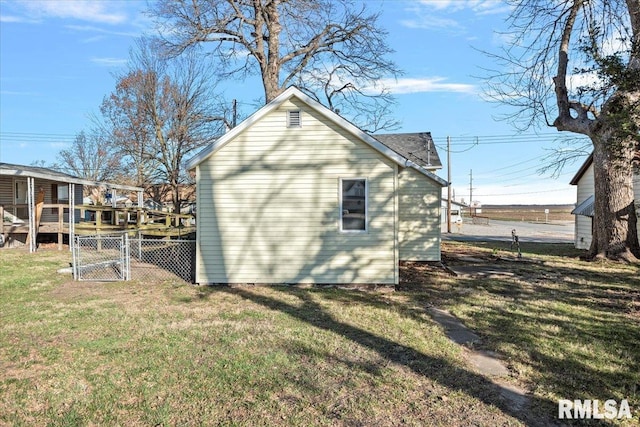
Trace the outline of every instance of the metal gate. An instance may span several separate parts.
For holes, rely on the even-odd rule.
[[[125,234],[116,236],[108,235],[86,236],[76,236],[76,239],[73,252],[73,262],[74,276],[77,280],[84,281],[121,281],[130,279],[129,254],[128,236]]]
[[[75,236],[73,252],[73,272],[76,280],[93,281],[111,281],[136,280],[155,283],[165,280],[175,281],[180,280],[192,284],[195,274],[195,241],[191,240],[142,239],[140,235],[132,237],[126,232],[117,234],[103,235]]]

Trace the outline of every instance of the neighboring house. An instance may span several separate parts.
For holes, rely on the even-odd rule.
[[[462,217],[464,210],[469,207],[464,203],[453,200],[451,202],[451,219],[452,225],[459,224],[463,223]],[[446,198],[442,198],[441,205],[441,220],[444,225],[447,221],[447,214],[448,202]]]
[[[55,238],[61,249],[64,235],[73,233],[73,225],[79,221],[79,211],[72,207],[83,203],[83,185],[109,187],[114,194],[117,190],[128,191],[136,191],[142,200],[142,188],[106,183],[89,181],[50,169],[39,167],[0,163],[0,247],[12,247],[29,245],[30,251],[35,251],[37,244],[38,234],[47,234]]]
[[[575,248],[588,250],[591,244],[593,232],[594,202],[595,184],[594,180],[593,153],[585,161],[570,182],[571,185],[576,185],[577,189],[577,198],[576,207],[571,213],[575,215]],[[634,197],[637,210],[640,205],[640,176],[635,175],[633,180],[634,184]]]
[[[173,187],[168,184],[154,184],[146,187],[145,192],[146,200],[149,200],[153,202],[154,209],[161,210],[174,211],[173,200]],[[182,203],[182,211],[184,212],[184,208],[195,204],[195,184],[179,184],[178,189]]]
[[[196,282],[202,284],[231,283],[357,283],[397,284],[399,279],[399,260],[440,260],[440,191],[447,183],[429,170],[387,146],[295,88],[291,87],[191,159],[187,166],[196,171],[196,199],[198,203],[196,249]]]

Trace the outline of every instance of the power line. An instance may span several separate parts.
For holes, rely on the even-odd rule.
[[[474,148],[475,148],[475,145],[472,145],[468,148],[460,150],[455,151],[448,149],[450,150],[445,149],[447,148],[440,145],[434,144],[435,147],[440,149],[444,151],[447,151],[453,154],[458,154],[463,153],[469,151]]]
[[[493,169],[489,172],[496,172],[512,168],[513,167],[525,164],[534,161],[540,160],[548,155],[545,154],[543,155],[537,156],[533,158],[520,162],[510,165],[495,169]]]
[[[508,144],[539,143],[547,141],[562,139],[566,138],[581,139],[579,136],[573,135],[563,135],[556,133],[546,133],[544,134],[522,135],[496,135],[474,136],[469,136],[451,137],[452,139],[451,145],[489,145]],[[441,145],[446,143],[446,138],[435,137],[433,142],[437,141]]]
[[[533,174],[528,174],[521,177],[512,178],[504,180],[499,180],[502,182],[500,183],[515,181],[519,180],[523,178],[534,176],[540,176],[540,174],[536,173],[531,173]],[[528,182],[520,184],[516,184],[502,185],[502,187],[512,187],[519,186],[528,185],[531,183]],[[559,177],[569,175],[574,175],[576,171],[571,171],[556,175]]]
[[[77,138],[78,134],[64,134],[42,133],[16,132],[0,132],[0,142],[18,142],[41,143],[67,142],[71,143]]]
[[[554,189],[541,191],[525,192],[512,193],[494,194],[483,194],[477,195],[475,196],[482,197],[487,197],[508,196],[522,195],[535,194],[542,194],[550,192],[554,192],[567,191],[568,189],[564,188],[566,189]]]

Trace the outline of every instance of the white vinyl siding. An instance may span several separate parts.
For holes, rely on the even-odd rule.
[[[593,218],[582,215],[575,215],[575,248],[588,250],[591,246],[591,242],[593,235]],[[576,207],[595,193],[595,184],[592,164],[587,169],[582,176],[576,187],[577,194],[576,201]],[[639,213],[640,205],[640,176],[634,174],[633,179],[633,186],[634,202],[636,209],[636,214],[638,217],[637,225],[640,230],[640,217]]]
[[[593,229],[592,228],[593,218],[581,215],[575,215],[575,248],[587,250],[591,247]],[[577,185],[577,201],[576,206],[594,194],[595,190],[594,174],[593,165],[590,165],[580,179]],[[636,214],[640,213],[640,176],[634,175],[633,181],[634,191],[634,201],[636,209]],[[637,223],[640,232],[640,214]]]
[[[592,218],[587,216],[579,215],[575,215],[575,248],[588,250],[590,247],[592,239]],[[594,194],[594,176],[593,165],[590,165],[580,179],[577,185],[577,205],[578,205]]]
[[[440,223],[441,187],[437,186],[434,182],[415,170],[409,168],[400,170],[399,177],[399,260],[416,261],[440,261],[441,227]]]
[[[13,212],[13,208],[8,208],[8,206],[15,205],[15,196],[16,180],[26,182],[26,179],[12,177],[10,176],[0,176],[0,204],[7,206],[8,211]],[[68,183],[52,181],[35,177],[34,187],[37,193],[41,187],[45,192],[44,204],[48,205],[53,203],[52,185],[58,185],[65,189],[66,200],[63,200],[58,203],[68,204]],[[42,213],[41,222],[58,222],[58,211],[54,208],[45,208]],[[76,204],[80,204],[83,196],[83,186],[79,184],[75,184],[75,198]],[[19,211],[19,217],[26,219],[28,216],[27,206],[22,206]],[[63,216],[64,222],[68,221],[68,208]],[[76,221],[78,221],[79,210],[76,210]],[[26,205],[26,201],[20,204]]]
[[[198,224],[196,282],[203,283],[397,283],[394,229],[395,217],[395,165],[375,150],[293,98],[259,120],[201,163],[197,169]],[[347,177],[366,177],[369,194],[368,207],[368,233],[340,233],[340,178]],[[299,110],[304,119],[304,129],[291,129],[283,126],[282,115],[291,110]]]

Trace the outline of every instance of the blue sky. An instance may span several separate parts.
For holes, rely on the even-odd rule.
[[[496,30],[506,27],[504,21],[509,11],[500,0],[440,0],[410,1],[376,0],[368,2],[369,8],[382,11],[381,23],[389,33],[389,43],[396,52],[392,58],[405,73],[400,79],[389,83],[398,103],[395,115],[403,124],[398,132],[431,132],[438,147],[441,159],[446,163],[446,138],[451,136],[452,146],[451,164],[453,188],[457,199],[469,200],[470,174],[473,170],[473,199],[485,204],[534,203],[575,203],[575,188],[567,184],[580,164],[569,165],[557,179],[536,173],[543,158],[561,135],[552,128],[541,129],[537,133],[518,134],[512,126],[494,118],[510,111],[482,100],[482,69],[491,66],[490,60],[479,51],[495,51],[502,41]],[[115,88],[113,74],[124,67],[135,38],[151,30],[151,22],[143,13],[147,6],[144,0],[87,1],[83,0],[42,0],[10,1],[0,0],[0,162],[29,164],[35,161],[55,162],[57,153],[73,140],[76,134],[91,127],[91,114],[97,114],[101,100]],[[240,85],[231,83],[218,86],[228,99],[237,98],[246,116],[256,108],[253,102],[263,92],[258,80],[249,80]],[[446,179],[446,164],[440,175]]]

